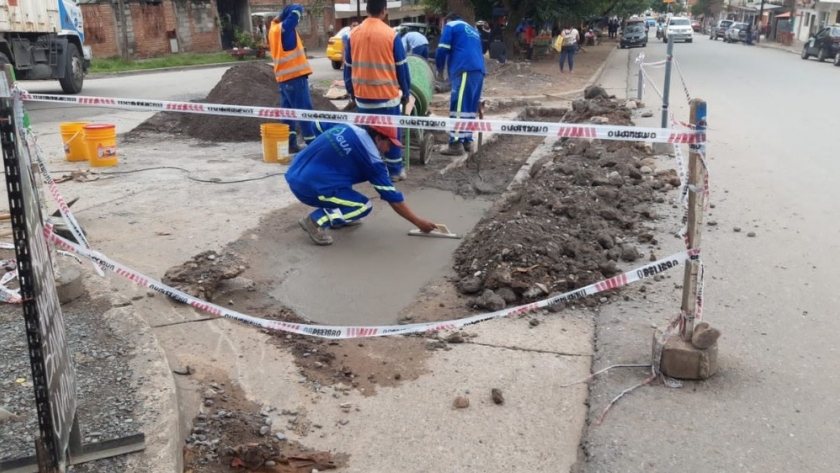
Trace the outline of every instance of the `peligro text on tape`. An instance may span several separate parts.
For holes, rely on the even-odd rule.
[[[174,111],[188,113],[283,119],[293,119],[301,121],[326,121],[364,125],[376,125],[406,128],[447,131],[451,130],[539,136],[552,136],[572,138],[594,138],[606,140],[641,141],[688,144],[706,142],[705,132],[689,131],[677,131],[665,128],[649,128],[609,125],[577,124],[500,120],[482,120],[440,117],[414,117],[351,113],[316,112],[309,110],[165,101],[81,96],[63,96],[22,92],[23,99],[29,101],[53,102],[133,110],[156,111]]]
[[[60,247],[73,251],[136,283],[196,308],[217,316],[234,319],[270,330],[289,332],[323,338],[338,339],[356,338],[417,333],[453,329],[492,319],[521,314],[617,288],[666,271],[684,262],[699,259],[700,249],[687,250],[659,260],[603,281],[537,302],[497,311],[449,321],[388,326],[325,326],[285,322],[259,318],[234,311],[194,297],[142,274],[111,260],[100,253],[73,243],[53,233],[51,225],[47,224],[44,231],[46,237]]]

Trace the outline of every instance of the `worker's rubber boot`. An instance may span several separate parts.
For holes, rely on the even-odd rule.
[[[317,245],[324,246],[331,245],[333,241],[332,237],[326,234],[326,232],[324,228],[318,226],[309,216],[306,216],[298,222],[303,229]]]
[[[471,141],[463,141],[463,147],[465,152],[468,153],[472,152],[472,146],[473,142]]]
[[[464,146],[460,141],[450,142],[447,148],[440,152],[442,155],[451,156],[461,156],[464,151]]]

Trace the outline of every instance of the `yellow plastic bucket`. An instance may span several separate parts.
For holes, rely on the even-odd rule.
[[[60,124],[60,131],[63,143],[66,160],[71,162],[84,161],[88,161],[88,152],[87,147],[84,141],[83,131],[83,127],[89,124],[88,122],[66,122]]]
[[[287,124],[266,123],[260,125],[263,150],[263,158],[266,163],[272,163],[289,164],[291,161],[289,151],[289,128]]]
[[[90,124],[83,127],[84,136],[84,140],[87,146],[88,158],[92,167],[107,167],[116,165],[118,163],[115,125],[111,124]]]

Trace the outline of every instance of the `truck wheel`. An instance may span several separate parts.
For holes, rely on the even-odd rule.
[[[66,63],[65,77],[59,81],[63,91],[68,94],[77,94],[82,90],[84,78],[83,61],[80,53],[76,45],[72,44],[68,44]]]

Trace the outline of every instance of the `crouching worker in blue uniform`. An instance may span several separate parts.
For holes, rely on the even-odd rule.
[[[340,124],[328,129],[295,157],[285,176],[292,192],[303,203],[317,209],[298,222],[317,245],[331,245],[334,239],[325,232],[327,228],[337,228],[357,224],[372,211],[372,204],[366,196],[351,187],[355,184],[369,181],[384,201],[388,202],[395,212],[426,233],[436,229],[435,224],[416,215],[405,202],[402,193],[395,188],[381,154],[387,153],[392,146],[401,147],[395,128],[380,126],[359,127],[354,125]]]

